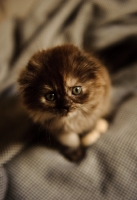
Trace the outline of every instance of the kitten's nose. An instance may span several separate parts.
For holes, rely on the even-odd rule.
[[[71,105],[70,101],[65,101],[64,105],[62,105],[62,109],[66,112],[69,112],[70,110]]]
[[[61,108],[66,112],[69,112],[70,106],[66,105]]]
[[[66,97],[62,103],[61,107],[63,112],[68,113],[70,110],[71,105],[71,101],[68,99]]]

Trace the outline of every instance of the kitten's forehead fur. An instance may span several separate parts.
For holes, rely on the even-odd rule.
[[[63,45],[65,46],[60,46],[47,50],[43,50],[35,54],[30,61],[29,64],[34,66],[38,69],[40,69],[44,76],[47,83],[51,85],[55,86],[54,82],[57,84],[62,84],[62,81],[65,85],[67,83],[71,85],[75,85],[75,82],[84,82],[95,77],[99,67],[100,63],[93,57],[79,50],[79,49],[72,45]],[[52,75],[52,82],[51,79],[51,73]],[[81,67],[82,64],[82,69]]]

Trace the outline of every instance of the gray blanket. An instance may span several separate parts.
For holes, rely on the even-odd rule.
[[[46,200],[58,199],[61,200],[67,199],[94,200],[98,199],[119,200],[137,200],[137,0],[116,0],[112,1],[108,0],[45,0],[35,0],[23,17],[19,17],[15,15],[2,20],[0,26],[0,200]],[[36,134],[38,139],[40,130],[36,131],[35,127],[24,111],[20,103],[16,81],[20,69],[24,67],[31,55],[39,49],[51,47],[62,43],[72,43],[88,51],[93,51],[107,65],[111,75],[113,90],[112,94],[114,115],[111,121],[109,129],[97,142],[88,149],[85,157],[82,162],[78,164],[72,163],[67,160],[57,151],[39,143],[39,139],[35,141],[35,145],[29,145],[24,142],[29,134]],[[49,136],[46,143],[51,143]],[[23,0],[21,5],[23,6]]]

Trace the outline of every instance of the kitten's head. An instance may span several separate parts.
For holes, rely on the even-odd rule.
[[[106,86],[105,78],[101,75],[102,71],[102,65],[92,56],[87,54],[80,50],[76,47],[72,45],[63,45],[50,49],[41,51],[36,53],[30,60],[26,67],[21,73],[19,80],[19,84],[20,86],[24,104],[31,114],[37,115],[37,117],[39,112],[39,117],[44,119],[59,116],[64,117],[78,110],[83,110],[83,112],[88,112],[94,110],[99,103],[101,98],[104,94],[103,90]]]

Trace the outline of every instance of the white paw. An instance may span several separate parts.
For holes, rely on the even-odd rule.
[[[59,139],[60,143],[64,145],[72,148],[76,148],[79,147],[80,143],[80,141],[79,136],[75,133],[67,133],[63,134],[60,134],[58,137],[58,141]]]
[[[84,146],[89,146],[96,142],[99,138],[100,136],[100,134],[105,133],[107,131],[109,123],[108,125],[108,122],[104,119],[99,119],[95,127],[95,129],[93,129],[93,130],[83,137],[82,137],[81,141],[81,145]]]
[[[96,130],[100,133],[105,133],[108,129],[109,124],[108,123],[105,119],[99,119],[97,123],[95,129],[96,127]]]
[[[97,130],[93,130],[93,131],[84,136],[81,140],[81,145],[84,146],[89,146],[97,141],[100,136],[100,134]]]

